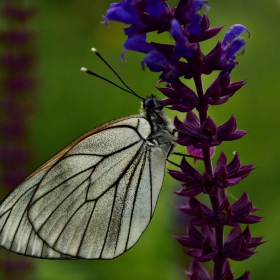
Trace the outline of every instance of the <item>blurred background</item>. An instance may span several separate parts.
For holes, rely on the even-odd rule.
[[[152,93],[157,93],[153,86],[159,78],[157,74],[141,70],[140,63],[143,56],[137,53],[126,52],[126,63],[119,60],[125,38],[122,32],[123,25],[112,21],[109,28],[100,23],[111,1],[102,1],[48,0],[32,1],[22,1],[22,6],[36,8],[34,16],[27,19],[24,27],[36,34],[29,51],[36,59],[32,73],[35,85],[27,99],[29,105],[28,132],[23,142],[30,147],[29,171],[33,170],[74,139],[99,124],[115,118],[138,113],[140,102],[134,97],[100,80],[79,71],[82,66],[86,67],[115,81],[116,79],[104,64],[89,50],[93,47],[97,48],[129,85],[139,94],[143,96]],[[278,279],[280,274],[279,258],[280,240],[280,156],[279,111],[280,95],[278,90],[280,86],[280,58],[279,51],[280,1],[253,0],[216,0],[208,2],[211,8],[208,14],[212,27],[224,25],[225,27],[220,34],[202,46],[205,53],[212,49],[231,25],[239,23],[250,29],[252,36],[247,41],[247,49],[245,54],[237,58],[240,64],[231,75],[233,81],[247,79],[247,84],[225,105],[211,108],[210,114],[218,125],[225,122],[233,114],[237,117],[238,128],[249,131],[248,135],[241,140],[224,144],[216,150],[216,159],[222,149],[231,160],[233,151],[239,152],[243,164],[256,163],[257,169],[238,185],[229,189],[229,194],[234,200],[246,191],[254,205],[261,209],[256,213],[265,217],[262,223],[250,226],[253,236],[265,236],[266,243],[258,248],[258,253],[247,261],[231,263],[232,270],[236,271],[235,278],[241,275],[248,269],[251,273],[251,278],[255,280],[268,279]],[[150,225],[135,247],[117,259],[110,261],[54,261],[20,258],[0,248],[1,266],[0,279],[22,279],[14,275],[28,268],[24,279],[52,280],[60,279],[77,280],[98,279],[102,280],[113,279],[117,280],[131,279],[138,280],[147,279],[160,280],[186,279],[184,272],[187,268],[190,260],[172,236],[185,233],[184,217],[174,208],[180,203],[184,203],[184,199],[179,200],[172,192],[181,188],[167,174],[154,217]],[[0,23],[1,30],[6,30],[12,26],[3,16]],[[215,74],[203,78],[206,88],[217,75]],[[172,42],[167,34],[160,37],[161,42]],[[157,40],[158,36],[150,35],[149,40]],[[2,198],[8,192],[7,188],[2,190]],[[172,0],[169,6],[175,6],[177,2]],[[17,257],[17,262],[6,262]],[[188,86],[192,87],[192,81],[187,81]],[[175,115],[169,110],[170,117]],[[178,115],[182,121],[184,115]],[[179,161],[179,157],[172,159]]]

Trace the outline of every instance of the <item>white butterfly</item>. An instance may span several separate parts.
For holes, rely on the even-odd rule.
[[[130,116],[106,122],[83,135],[59,152],[24,180],[0,205],[0,245],[7,249],[20,254],[33,257],[52,259],[112,259],[124,253],[136,243],[150,222],[155,208],[164,177],[167,157],[174,147],[174,128],[169,118],[161,111],[162,107],[157,97],[151,96],[142,101],[142,110],[140,115]]]

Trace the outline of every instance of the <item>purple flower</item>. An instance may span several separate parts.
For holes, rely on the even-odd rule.
[[[188,231],[188,236],[175,237],[176,240],[181,244],[186,247],[193,248],[186,252],[187,255],[194,257],[197,261],[202,262],[207,262],[211,260],[216,257],[217,253],[217,248],[215,242],[215,238],[214,231],[210,228],[212,227],[205,226],[201,227],[201,231],[197,230],[194,226],[190,225],[189,224]]]
[[[187,148],[187,152],[192,156],[196,158],[194,158],[194,162],[195,164],[197,160],[203,160],[203,153],[202,149],[198,149],[191,145],[188,145]],[[215,151],[215,147],[210,147],[210,156],[212,157],[214,155]]]
[[[195,169],[183,158],[181,162],[181,171],[174,170],[170,170],[168,171],[171,176],[180,182],[184,189],[174,192],[178,195],[183,196],[195,196],[202,192],[203,190],[202,185],[203,187],[203,176]]]
[[[194,51],[190,46],[189,42],[186,36],[185,36],[179,23],[175,18],[171,23],[171,27],[170,32],[176,42],[175,49],[172,55],[173,58],[178,59],[182,57],[186,57],[191,56],[194,52]]]
[[[245,192],[242,197],[235,202],[232,205],[226,197],[216,213],[214,213],[213,210],[208,207],[204,204],[199,201],[194,197],[190,197],[188,206],[183,205],[178,207],[179,211],[180,210],[188,216],[188,223],[198,226],[208,225],[212,227],[216,227],[222,224],[235,227],[240,223],[247,224],[251,224],[259,222],[262,218],[262,217],[250,214],[258,209],[253,206],[249,199],[248,195]]]
[[[187,235],[174,237],[183,245],[191,249],[186,253],[194,259],[187,274],[191,280],[235,280],[227,259],[240,260],[248,258],[254,254],[254,248],[262,244],[261,237],[253,238],[248,227],[241,233],[240,224],[253,224],[258,222],[263,218],[253,214],[256,210],[246,192],[233,203],[228,199],[226,189],[230,186],[234,186],[249,175],[254,168],[253,164],[243,165],[237,152],[228,164],[225,154],[221,153],[214,167],[213,162],[216,147],[226,141],[233,141],[241,138],[247,133],[237,128],[236,118],[233,114],[226,122],[218,126],[208,112],[209,106],[225,104],[245,84],[245,80],[235,82],[231,82],[230,74],[237,64],[236,56],[245,52],[246,44],[245,39],[240,36],[245,32],[250,36],[250,31],[244,26],[240,24],[235,24],[226,31],[222,41],[216,43],[215,47],[208,53],[204,53],[199,42],[211,39],[221,31],[222,27],[211,27],[209,19],[206,14],[209,8],[204,0],[179,0],[177,7],[170,8],[165,0],[129,0],[112,4],[107,12],[105,22],[109,20],[118,20],[130,25],[123,31],[128,37],[124,44],[124,51],[131,50],[145,54],[141,63],[142,68],[148,67],[150,71],[159,73],[159,82],[166,82],[166,86],[156,88],[167,97],[161,100],[164,107],[186,114],[183,122],[176,116],[174,122],[178,145],[185,146],[190,156],[194,156],[194,165],[198,161],[204,164],[204,171],[199,171],[183,157],[178,170],[168,170],[169,174],[181,184],[182,189],[174,193],[178,195],[187,197],[187,204],[177,208],[187,215],[184,221],[188,226]],[[150,31],[156,33],[168,32],[174,43],[165,44],[147,41],[147,35]],[[217,77],[205,91],[202,82],[202,75],[208,75],[217,70]],[[214,261],[213,275],[209,274],[199,262]],[[209,205],[200,201],[196,196],[203,193],[209,195]],[[251,275],[248,271],[236,280],[249,280]],[[225,226],[234,227],[225,240]],[[191,88],[188,81],[182,79],[194,79],[195,90]]]
[[[250,38],[250,32],[245,26],[238,24],[231,26],[230,28],[226,33],[222,42],[223,53],[220,59],[221,63],[223,63],[227,65],[227,69],[223,70],[222,75],[223,76],[224,76],[228,75],[235,66],[236,65],[235,58],[237,53],[241,51],[243,54],[245,51],[246,43],[244,39],[238,37],[245,31],[246,31]]]
[[[208,87],[204,96],[204,100],[210,105],[219,105],[224,103],[228,101],[230,97],[232,97],[235,93],[237,91],[245,84],[245,81],[241,81],[233,83],[230,83],[230,77],[229,75],[223,76],[223,78],[220,74],[217,79]]]
[[[146,0],[146,5],[145,9],[147,13],[154,17],[158,17],[162,16],[165,10],[165,7],[162,1],[160,0]]]
[[[236,120],[234,116],[233,116],[226,122],[220,126],[217,127],[213,120],[209,116],[204,123],[200,124],[200,120],[192,111],[188,112],[184,121],[182,122],[175,116],[174,124],[176,128],[180,131],[178,138],[177,143],[184,146],[188,146],[191,145],[198,149],[205,147],[215,146],[219,145],[224,141],[230,141],[239,139],[243,137],[247,132],[241,130],[237,130]]]
[[[137,22],[138,18],[138,14],[136,9],[135,9],[132,4],[136,1],[130,0],[123,0],[125,1],[110,4],[110,6],[106,14],[104,23],[105,22],[107,24],[109,20],[119,21],[124,23],[127,24],[131,24]]]
[[[210,22],[208,17],[204,14],[201,20],[200,21],[200,26],[201,32],[198,34],[189,34],[188,37],[190,43],[192,43],[204,41],[212,38],[218,34],[221,30],[224,27],[218,27],[210,28]]]
[[[258,237],[252,238],[250,230],[248,225],[242,233],[242,231],[240,226],[236,226],[236,227],[232,229],[232,230],[227,237],[225,241],[224,246],[225,255],[229,258],[233,260],[240,261],[247,259],[252,256],[255,252],[255,248],[264,243],[264,242],[260,241],[264,238],[262,237]]]
[[[156,88],[169,98],[167,98],[161,101],[165,105],[172,105],[167,107],[170,109],[175,110],[176,110],[180,112],[187,112],[192,110],[193,109],[197,106],[199,101],[195,93],[188,87],[184,84],[182,82],[178,81],[170,84],[167,84],[166,88]]]
[[[261,216],[253,215],[251,214],[254,212],[258,210],[258,208],[254,207],[250,201],[248,196],[246,192],[236,201],[232,205],[226,197],[223,202],[222,202],[218,212],[219,214],[220,221],[225,224],[231,226],[236,226],[240,223],[241,224],[249,224],[258,223],[262,218]]]
[[[248,176],[249,174],[254,168],[252,164],[248,165],[245,165],[241,166],[240,156],[236,153],[232,161],[228,164],[227,163],[227,159],[224,153],[222,151],[221,153],[214,170],[214,182],[217,187],[224,188],[235,185]]]

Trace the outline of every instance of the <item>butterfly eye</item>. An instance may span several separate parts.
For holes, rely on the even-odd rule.
[[[146,99],[144,102],[144,107],[149,110],[154,110],[156,106],[156,105],[153,99],[149,98],[150,99]]]
[[[160,111],[164,108],[163,107],[159,101],[153,98],[147,98],[143,103],[145,108],[152,111],[156,111],[154,110]]]

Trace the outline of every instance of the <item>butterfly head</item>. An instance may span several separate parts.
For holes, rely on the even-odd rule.
[[[155,95],[150,95],[152,96],[148,96],[143,100],[142,105],[142,109],[151,112],[162,111],[163,107],[163,106],[161,102]]]
[[[142,102],[141,111],[141,115],[145,117],[150,123],[153,131],[165,130],[168,131],[168,134],[172,133],[174,127],[171,121],[168,116],[167,116],[163,110],[164,105],[162,103],[155,95],[150,95],[152,96],[147,96]]]

